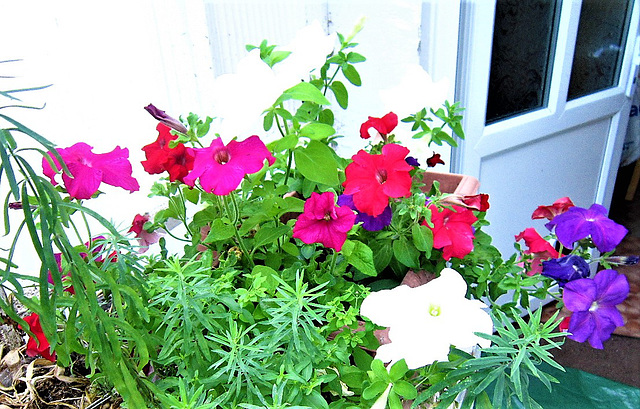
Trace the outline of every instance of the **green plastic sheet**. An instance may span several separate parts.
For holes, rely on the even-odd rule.
[[[551,393],[538,379],[531,382],[530,387],[530,394],[544,409],[552,409],[640,409],[640,389],[572,368],[566,368],[566,373],[546,365],[541,369],[558,379],[561,383],[552,385],[553,389]]]

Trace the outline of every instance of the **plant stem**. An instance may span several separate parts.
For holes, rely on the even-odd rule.
[[[250,266],[252,269],[255,265],[252,259],[251,254],[248,250],[242,238],[239,233],[237,226],[239,219],[239,211],[236,199],[233,193],[224,197],[224,202],[226,206],[228,215],[232,221],[234,229],[234,234],[242,253],[246,256]],[[230,201],[233,208],[233,216],[229,208],[229,203]],[[229,196],[232,198],[229,201],[227,198]]]
[[[333,250],[333,254],[331,260],[330,269],[329,271],[331,275],[334,275],[335,265],[336,267],[337,256],[338,252],[334,249]]]

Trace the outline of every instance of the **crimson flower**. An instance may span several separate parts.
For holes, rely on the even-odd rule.
[[[448,261],[453,257],[459,258],[463,258],[473,250],[474,231],[471,225],[478,220],[471,210],[460,206],[452,206],[454,210],[447,208],[439,209],[434,205],[430,205],[432,227],[425,221],[422,223],[432,230],[434,239],[433,246],[435,248],[443,250],[443,258]]]
[[[76,199],[89,199],[98,189],[102,182],[114,186],[123,188],[132,192],[139,190],[139,185],[136,179],[132,177],[132,167],[128,159],[128,149],[117,147],[109,153],[97,154],[92,152],[92,147],[85,143],[79,142],[67,148],[61,148],[57,150],[72,175],[70,176],[63,172],[62,177],[65,186],[70,196]],[[44,157],[42,161],[43,173],[50,178],[52,184],[56,185],[55,175],[63,168],[56,158],[49,154],[50,158],[56,166],[57,171],[52,168],[49,162]]]
[[[574,205],[569,197],[564,197],[555,201],[552,205],[548,206],[538,206],[531,216],[532,219],[541,219],[545,218],[551,221],[554,217],[565,212]]]
[[[139,253],[143,253],[147,251],[150,245],[157,243],[162,235],[160,229],[153,231],[149,231],[144,229],[144,224],[150,220],[150,216],[147,212],[143,215],[137,214],[134,218],[132,225],[128,232],[133,232],[138,240],[140,247],[138,250]]]
[[[409,172],[414,168],[404,160],[410,150],[397,144],[388,144],[383,146],[381,154],[371,154],[361,150],[352,157],[352,162],[346,168],[346,179],[343,185],[345,189],[344,194],[353,195],[353,201],[358,211],[363,212],[374,217],[378,216],[387,208],[389,198],[409,197],[412,181]]]
[[[293,237],[297,238],[308,244],[315,243],[319,243],[329,248],[340,251],[347,237],[347,233],[353,226],[357,215],[347,206],[336,206],[334,193],[326,192],[319,194],[314,191],[306,201],[304,207],[304,211],[298,218],[294,226],[293,233]]]
[[[373,117],[369,116],[367,121],[362,124],[360,128],[360,134],[361,138],[365,139],[369,139],[371,135],[370,136],[369,130],[373,128],[384,138],[390,133],[391,133],[398,123],[398,118],[396,114],[391,112],[381,118]]]
[[[258,136],[254,135],[241,142],[233,140],[225,146],[221,138],[214,139],[209,148],[194,149],[195,157],[193,169],[183,180],[185,184],[193,187],[196,179],[199,179],[201,187],[206,191],[218,195],[226,195],[237,188],[246,175],[257,172],[262,169],[265,158],[271,166],[275,159]]]
[[[531,276],[542,272],[543,268],[542,261],[559,257],[559,253],[543,238],[540,235],[534,228],[527,228],[515,237],[516,241],[524,240],[529,249],[522,253],[529,255],[533,255],[533,259],[531,260],[527,275]]]
[[[434,167],[438,164],[443,164],[444,166],[445,162],[441,159],[441,155],[437,153],[433,152],[435,153],[431,157],[427,159],[427,166],[430,167]]]
[[[26,352],[28,356],[33,357],[39,355],[48,360],[54,362],[56,361],[56,356],[55,352],[51,353],[50,349],[50,345],[42,329],[40,322],[39,315],[35,313],[33,313],[23,318],[28,323],[30,331],[36,336],[35,340],[31,335],[27,343]]]
[[[176,139],[179,136],[170,134],[170,128],[160,122],[156,128],[159,134],[157,140],[153,143],[146,145],[142,149],[145,153],[146,161],[141,162],[146,172],[150,174],[158,174],[167,171],[171,182],[176,180],[183,181],[183,178],[193,169],[194,159],[193,149],[188,147],[181,143],[177,144],[174,148],[170,148],[169,142]]]
[[[476,194],[478,195],[466,196],[462,196],[461,200],[465,207],[483,212],[485,212],[489,209],[490,205],[488,201],[490,195],[486,194]]]

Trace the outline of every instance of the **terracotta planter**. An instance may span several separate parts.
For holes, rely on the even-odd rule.
[[[424,175],[423,182],[425,185],[423,191],[428,192],[431,188],[434,181],[438,181],[440,184],[440,191],[444,193],[449,193],[462,196],[468,196],[477,194],[480,183],[475,177],[467,175],[448,173],[443,173],[430,171],[426,171]]]

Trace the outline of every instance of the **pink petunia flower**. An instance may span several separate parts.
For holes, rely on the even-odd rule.
[[[443,250],[443,258],[448,261],[453,257],[462,259],[473,250],[473,244],[474,234],[472,226],[478,219],[471,210],[458,206],[452,206],[453,210],[446,208],[439,210],[436,205],[431,205],[430,209],[432,213],[431,220],[433,227],[430,227],[426,222],[422,222],[433,231],[434,242],[432,247]]]
[[[221,138],[214,139],[209,148],[194,149],[195,157],[193,169],[183,180],[185,184],[193,187],[196,179],[199,179],[201,187],[206,191],[218,195],[227,195],[238,187],[245,176],[259,171],[263,166],[265,158],[271,166],[275,159],[258,136],[254,135],[241,142],[233,140],[225,146]]]
[[[67,148],[56,149],[67,166],[72,176],[63,173],[62,177],[65,187],[72,198],[79,199],[88,199],[98,190],[102,182],[113,186],[120,187],[131,192],[139,190],[139,185],[136,179],[132,177],[132,167],[128,159],[128,149],[117,147],[111,152],[100,154],[92,153],[92,147],[85,143],[79,142]],[[52,184],[56,185],[56,172],[44,157],[42,163],[43,173],[50,178]],[[54,156],[50,155],[58,171],[63,168]]]
[[[402,146],[395,144],[387,144],[382,149],[382,153],[376,155],[368,153],[362,150],[352,157],[352,162],[346,168],[346,179],[343,185],[345,189],[344,194],[353,195],[353,201],[358,211],[363,212],[374,217],[378,216],[385,210],[389,203],[389,198],[409,197],[412,182],[409,171],[413,170],[413,166],[409,165],[405,160],[409,150]]]
[[[29,328],[36,337],[36,339],[30,336],[27,343],[26,352],[28,356],[33,357],[39,355],[48,360],[54,362],[56,361],[56,354],[50,351],[50,345],[42,329],[40,322],[39,315],[35,313],[33,313],[23,319],[29,324]]]
[[[143,215],[137,214],[134,218],[132,225],[128,232],[133,232],[138,240],[140,247],[138,250],[139,253],[143,253],[147,251],[150,245],[157,243],[162,235],[163,235],[161,229],[157,229],[153,231],[148,231],[144,229],[144,224],[150,220],[150,216],[147,212]]]
[[[394,130],[398,123],[398,118],[396,114],[391,112],[381,118],[373,117],[369,116],[367,121],[362,124],[360,128],[360,135],[362,139],[367,139],[371,137],[369,130],[373,127],[386,141],[386,136]]]
[[[542,265],[542,261],[558,258],[561,255],[543,238],[540,235],[534,228],[527,228],[515,237],[516,241],[524,240],[529,249],[522,253],[529,255],[533,255],[533,258],[530,262],[529,268],[527,270],[527,275],[531,276],[542,272],[543,267]]]
[[[320,194],[313,192],[310,198],[306,200],[304,207],[304,211],[298,218],[294,226],[293,233],[293,237],[297,238],[308,244],[315,243],[319,243],[327,247],[340,251],[347,237],[347,233],[353,226],[357,215],[347,206],[336,206],[334,193],[326,192]]]

